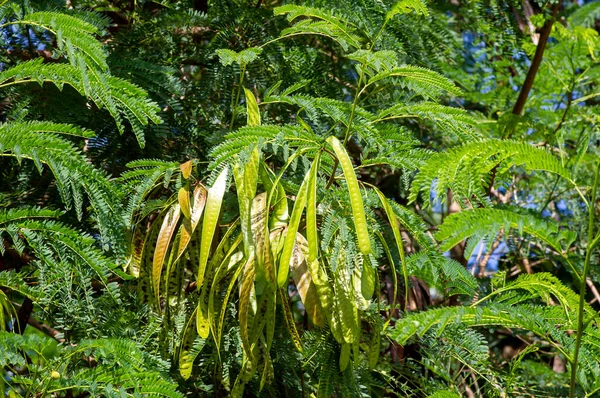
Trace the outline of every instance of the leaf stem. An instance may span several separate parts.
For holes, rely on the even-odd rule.
[[[584,262],[584,268],[579,282],[580,284],[579,300],[577,326],[574,352],[571,361],[571,372],[569,397],[574,398],[576,385],[577,375],[578,360],[581,344],[582,336],[585,328],[583,322],[586,287],[587,289],[586,280],[589,272],[591,261],[591,255],[595,246],[598,242],[599,236],[593,238],[594,231],[595,211],[595,203],[600,171],[600,161],[597,161],[596,170],[590,201],[588,204],[588,245]]]
[[[229,131],[232,131],[237,114],[236,110],[239,103],[239,101],[245,73],[245,66],[244,66],[240,68],[240,77],[237,89],[237,92],[234,99],[232,95],[232,102],[231,104],[232,112],[231,123],[230,121]]]
[[[343,144],[345,146],[350,136],[350,131],[352,123],[354,118],[356,106],[359,98],[362,91],[360,88],[364,78],[364,70],[366,66],[363,62],[361,65],[361,71],[358,83],[356,89],[356,94],[353,101],[351,112],[344,139]]]

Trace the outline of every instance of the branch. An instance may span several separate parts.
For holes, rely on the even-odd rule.
[[[552,17],[547,20],[544,25],[540,34],[539,42],[523,85],[512,111],[513,115],[521,115],[536,76],[538,70],[541,63],[548,39],[552,29],[560,4],[558,1],[552,8]]]
[[[66,341],[63,337],[58,337],[63,335],[62,334],[62,333],[55,329],[51,327],[32,318],[29,318],[28,323],[28,324],[37,329],[56,340],[57,342],[62,343]]]

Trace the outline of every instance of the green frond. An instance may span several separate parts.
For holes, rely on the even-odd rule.
[[[592,27],[597,19],[600,19],[600,2],[589,2],[576,9],[569,17],[570,24],[574,26],[581,26],[589,28]]]
[[[472,296],[476,291],[478,286],[476,278],[472,274],[468,272],[464,266],[456,261],[434,252],[430,254],[423,252],[419,252],[411,255],[407,258],[407,266],[410,275],[415,276],[424,281],[429,285],[443,291],[447,289],[448,295],[461,294]]]
[[[55,84],[60,90],[66,84],[72,87],[82,95],[90,98],[98,107],[107,109],[115,121],[120,132],[125,131],[121,121],[124,119],[129,121],[140,144],[143,148],[145,142],[143,128],[150,122],[158,124],[162,121],[158,114],[158,108],[156,104],[148,99],[146,91],[123,79],[102,72],[89,69],[79,61],[70,64],[56,63],[44,63],[43,57],[21,63],[0,73],[0,88],[18,84],[35,83],[41,84],[48,83]]]
[[[281,150],[284,154],[284,158],[286,158],[286,153],[291,146],[296,150],[315,148],[316,149],[323,145],[323,139],[311,132],[309,132],[299,126],[274,126],[265,125],[261,126],[247,126],[225,136],[224,142],[213,149],[209,154],[214,160],[211,167],[216,168],[225,163],[229,163],[238,155],[248,148],[254,147],[257,145],[270,145],[274,154]]]
[[[363,39],[356,33],[356,29],[345,20],[338,18],[322,9],[296,5],[286,5],[274,8],[274,15],[281,15],[286,14],[288,21],[292,22],[299,18],[307,18],[301,20],[291,27],[282,30],[280,34],[282,38],[308,34],[320,35],[328,37],[336,41],[345,51],[350,47],[361,49]]]
[[[444,93],[448,93],[457,96],[461,95],[461,90],[449,79],[429,69],[417,66],[407,65],[403,65],[389,70],[378,73],[369,79],[366,87],[386,79],[391,78],[394,83],[411,90],[425,98],[437,98]]]
[[[438,125],[441,129],[455,134],[461,141],[466,142],[477,140],[482,138],[481,134],[477,132],[475,128],[481,121],[467,113],[464,109],[451,107],[431,102],[424,101],[412,104],[397,104],[387,109],[381,111],[377,116],[379,121],[409,118],[420,118],[426,121],[431,121]]]
[[[490,185],[492,171],[497,168],[496,175],[501,175],[514,166],[521,166],[530,171],[543,171],[553,173],[571,182],[571,176],[568,170],[562,165],[560,161],[547,151],[522,142],[503,140],[492,140],[488,139],[467,143],[432,155],[421,168],[412,183],[409,199],[413,203],[421,192],[426,199],[426,205],[432,205],[433,198],[429,191],[435,190],[437,200],[445,201],[447,189],[451,189],[457,202],[474,201],[481,203],[486,203],[486,190]]]
[[[399,0],[386,15],[386,19],[390,19],[399,14],[406,14],[414,12],[418,15],[429,16],[429,12],[426,5],[425,1],[421,0]]]
[[[18,209],[0,210],[0,235],[9,236],[14,247],[20,251],[24,250],[27,245],[39,255],[41,261],[68,261],[78,266],[82,265],[94,271],[102,283],[106,286],[108,277],[117,266],[103,255],[96,246],[96,240],[87,234],[70,228],[55,220],[62,213],[32,208],[34,209]]]
[[[398,55],[395,51],[387,50],[374,51],[361,49],[346,55],[346,58],[350,59],[359,63],[362,71],[363,69],[367,76],[373,76],[381,72],[388,72],[398,66]]]
[[[117,225],[115,217],[117,210],[115,202],[120,199],[120,193],[109,181],[104,173],[93,167],[75,146],[61,137],[59,133],[70,135],[87,135],[87,133],[70,125],[63,125],[55,123],[37,122],[14,122],[0,125],[0,154],[13,157],[20,161],[24,159],[32,160],[40,172],[44,166],[48,167],[55,177],[58,190],[67,209],[71,208],[74,203],[77,214],[81,217],[83,204],[81,200],[83,191],[87,194],[98,218],[102,221],[100,228],[105,238],[114,243],[122,233],[121,227]]]
[[[57,43],[59,50],[66,50],[71,63],[75,65],[76,54],[75,49],[89,59],[95,67],[103,71],[107,71],[106,56],[102,44],[96,39],[95,34],[99,31],[97,27],[90,23],[74,16],[58,12],[43,11],[31,13],[24,16],[18,20],[18,24],[38,26],[51,32],[56,36]]]
[[[484,327],[497,326],[512,329],[520,329],[532,332],[542,337],[556,335],[562,333],[562,337],[566,337],[566,333],[560,332],[551,321],[553,316],[557,315],[556,310],[551,313],[545,308],[529,306],[507,306],[495,304],[482,307],[446,307],[433,309],[423,312],[406,314],[406,316],[396,322],[394,329],[389,332],[390,336],[400,344],[404,346],[412,337],[421,337],[430,332],[440,336],[448,326],[460,324],[470,327]]]
[[[565,255],[576,236],[573,231],[561,230],[556,222],[516,208],[504,207],[500,208],[477,208],[452,214],[444,220],[435,236],[441,243],[440,250],[447,251],[462,241],[473,236],[486,237],[491,241],[502,229],[507,237],[510,231],[516,231],[518,235],[527,234],[541,241],[556,251],[561,255]]]
[[[245,68],[249,64],[256,60],[262,52],[262,48],[252,47],[238,52],[228,49],[219,49],[215,51],[215,52],[219,58],[219,61],[222,65],[227,66],[237,63],[241,68]]]
[[[567,287],[556,277],[549,273],[542,272],[533,274],[526,274],[519,276],[516,280],[504,283],[500,286],[496,286],[492,292],[477,302],[478,303],[490,300],[492,297],[494,302],[513,305],[534,300],[538,298],[549,305],[556,300],[563,310],[567,325],[571,325],[575,327],[575,314],[577,313],[579,304],[579,296],[571,289]],[[584,307],[587,317],[595,317],[595,313],[591,306],[586,303]]]

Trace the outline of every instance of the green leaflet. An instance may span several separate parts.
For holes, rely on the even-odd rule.
[[[250,90],[244,87],[245,99],[246,97],[247,115],[247,126],[258,126],[261,124],[261,120],[258,106],[256,98]]]
[[[388,200],[380,190],[375,187],[372,187],[378,195],[391,227],[400,257],[401,265],[405,288],[405,303],[408,299],[408,291],[409,287],[408,278],[409,277],[406,265],[405,253],[402,239],[396,216]],[[396,289],[394,292],[394,304],[395,306],[396,293]],[[383,236],[380,236],[381,240],[384,241]],[[391,255],[387,256],[391,259]],[[393,272],[396,272],[394,268]],[[385,246],[387,247],[387,242]]]
[[[341,346],[339,362],[339,366],[340,372],[344,372],[347,367],[349,363],[350,359],[351,345],[349,344],[342,344]]]
[[[200,287],[204,280],[204,276],[212,243],[220,214],[222,202],[226,187],[228,173],[228,169],[226,166],[218,176],[213,186],[209,189],[206,204],[206,213],[203,222],[199,264],[197,282],[197,286]]]
[[[430,16],[426,5],[423,0],[399,0],[386,15],[386,21],[392,18],[399,13],[404,14],[408,14],[414,11],[417,15]]]
[[[159,234],[154,253],[152,272],[152,285],[155,297],[158,302],[159,299],[160,282],[161,278],[162,270],[168,247],[173,237],[181,213],[180,210],[179,204],[175,204],[169,209],[165,218],[163,221]]]
[[[317,156],[313,162],[310,171],[305,177],[299,189],[288,226],[286,233],[282,252],[279,263],[277,283],[279,287],[283,287],[288,281],[289,266],[292,255],[301,218],[303,210],[307,201],[308,186],[312,170],[318,168],[319,156]]]
[[[346,151],[339,140],[335,136],[331,136],[326,140],[332,147],[338,159],[343,171],[346,180],[350,198],[354,223],[358,240],[358,245],[362,254],[366,256],[372,253],[367,224],[366,219],[366,214],[364,208],[360,190],[352,163]]]

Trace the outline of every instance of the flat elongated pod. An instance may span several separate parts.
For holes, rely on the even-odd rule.
[[[311,262],[315,261],[318,257],[318,245],[317,222],[317,175],[320,162],[321,152],[318,152],[313,162],[309,175],[307,197],[306,228],[307,229],[306,233],[308,244],[308,261]]]
[[[405,300],[408,300],[408,291],[409,287],[408,280],[408,270],[406,264],[405,253],[403,243],[397,218],[391,205],[390,205],[388,200],[380,190],[374,187],[373,187],[381,202],[391,227],[398,252],[400,256],[401,265],[405,288]],[[395,305],[396,291],[394,291],[394,303]],[[393,272],[396,272],[394,268]]]
[[[221,207],[226,187],[228,172],[227,166],[220,173],[212,187],[208,190],[208,194],[206,202],[205,213],[202,229],[202,235],[200,249],[200,255],[197,280],[197,286],[201,286],[204,280],[204,276],[212,243],[220,215]]]
[[[309,269],[305,255],[307,251],[306,242],[305,238],[298,232],[296,242],[290,264],[291,273],[302,302],[306,312],[315,325],[321,327],[325,326],[326,321],[326,317],[321,304],[317,289]]]
[[[189,191],[187,187],[183,187],[179,189],[178,194],[178,200],[181,210],[181,211],[185,217],[187,219],[191,218],[191,204],[190,202]]]
[[[372,252],[368,231],[366,219],[366,215],[358,183],[351,160],[341,142],[335,136],[331,136],[326,140],[332,147],[342,168],[349,192],[352,210],[353,218],[357,235],[359,248],[362,254],[366,256]]]
[[[207,196],[206,189],[199,184],[194,190],[191,206],[190,216],[184,219],[180,228],[180,238],[177,250],[177,257],[176,262],[180,259],[186,249],[191,241],[192,235],[196,228],[203,213],[206,204]]]
[[[183,332],[181,344],[179,348],[178,362],[180,375],[186,380],[190,378],[192,371],[194,361],[199,354],[205,342],[202,339],[200,349],[195,349],[194,344],[196,337],[194,326],[196,319],[196,311],[194,311],[187,323]]]
[[[156,244],[156,247],[154,252],[152,272],[152,285],[155,297],[158,301],[159,296],[160,284],[162,270],[169,245],[173,237],[181,214],[179,204],[175,204],[169,209],[161,227]]]
[[[256,98],[250,90],[246,88],[243,89],[245,94],[247,109],[247,126],[260,126],[261,122],[260,114]]]
[[[306,204],[308,181],[310,177],[310,171],[305,177],[300,187],[292,212],[284,240],[283,248],[279,263],[277,282],[279,287],[282,287],[286,285],[288,281],[289,265],[293,254],[296,238],[303,210]],[[315,165],[313,161],[313,166]]]

